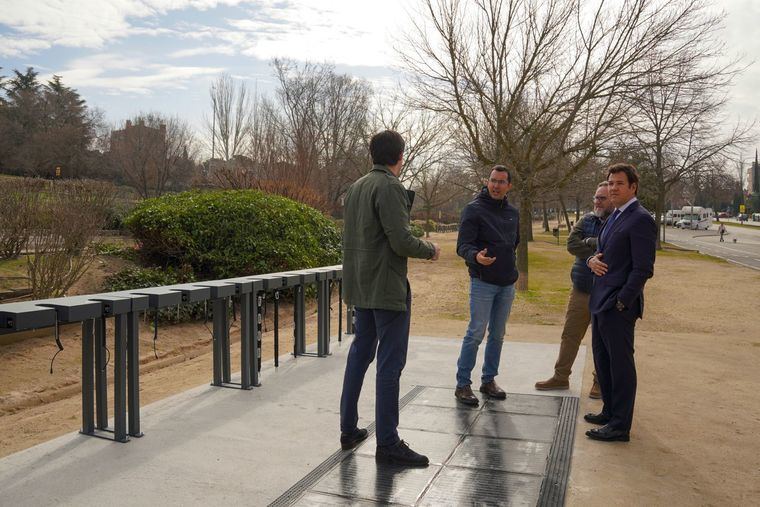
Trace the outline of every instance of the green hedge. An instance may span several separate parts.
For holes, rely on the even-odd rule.
[[[419,238],[423,236],[424,236],[425,232],[423,228],[421,226],[411,222],[410,226],[410,230],[413,236]]]
[[[230,191],[192,191],[146,200],[139,204],[125,222],[140,246],[141,256],[150,263],[166,266],[190,266],[199,278],[221,278],[339,264],[341,256],[341,234],[335,224],[315,209],[281,196],[267,194],[253,190],[234,190]]]

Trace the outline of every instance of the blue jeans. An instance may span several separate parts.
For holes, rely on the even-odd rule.
[[[457,387],[463,387],[471,384],[471,372],[476,362],[478,349],[483,339],[488,325],[488,337],[481,379],[483,383],[491,382],[498,373],[499,364],[507,320],[509,316],[515,295],[514,284],[507,286],[501,286],[488,283],[476,278],[471,278],[470,297],[470,321],[464,337],[460,354],[457,364]]]
[[[399,385],[400,377],[406,361],[410,328],[411,292],[407,283],[407,311],[396,311],[373,309],[356,308],[356,321],[355,336],[349,350],[344,378],[340,409],[340,424],[342,433],[352,433],[357,429],[358,419],[358,402],[367,369],[377,354],[375,415],[377,446],[395,445],[399,440],[397,430],[399,419]]]

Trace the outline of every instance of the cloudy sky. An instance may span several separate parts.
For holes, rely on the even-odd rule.
[[[0,74],[8,75],[12,69],[36,68],[44,81],[54,74],[62,76],[64,83],[77,89],[88,102],[104,110],[109,121],[117,123],[139,112],[152,110],[178,115],[197,126],[210,109],[208,86],[221,71],[246,80],[265,93],[274,89],[269,62],[274,56],[335,64],[339,70],[382,84],[395,81],[393,38],[407,28],[408,10],[414,0],[148,0],[0,0]],[[721,0],[718,4],[728,13],[725,35],[730,53],[743,55],[749,66],[732,91],[730,108],[734,117],[751,118],[760,117],[760,100],[757,90],[760,84],[760,36],[760,0]]]
[[[62,76],[64,83],[77,89],[88,102],[103,109],[110,121],[121,121],[138,112],[153,110],[180,115],[195,125],[210,108],[208,89],[212,80],[222,72],[247,80],[265,93],[273,88],[270,60],[275,57],[334,63],[339,70],[381,83],[394,80],[392,43],[386,27],[393,26],[394,16],[405,11],[400,0],[387,0],[382,3],[345,0],[256,0],[0,0],[0,74],[7,75],[14,69],[35,68],[44,81],[54,74]]]

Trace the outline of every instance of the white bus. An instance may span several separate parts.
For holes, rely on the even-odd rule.
[[[711,225],[715,214],[711,208],[705,208],[698,206],[684,206],[681,211],[683,212],[681,219],[676,222],[676,226],[680,228],[696,230],[702,229],[707,230]]]

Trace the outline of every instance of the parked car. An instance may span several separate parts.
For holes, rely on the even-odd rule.
[[[718,218],[722,219],[726,218],[730,218],[730,214],[726,212],[719,212],[718,214]]]

